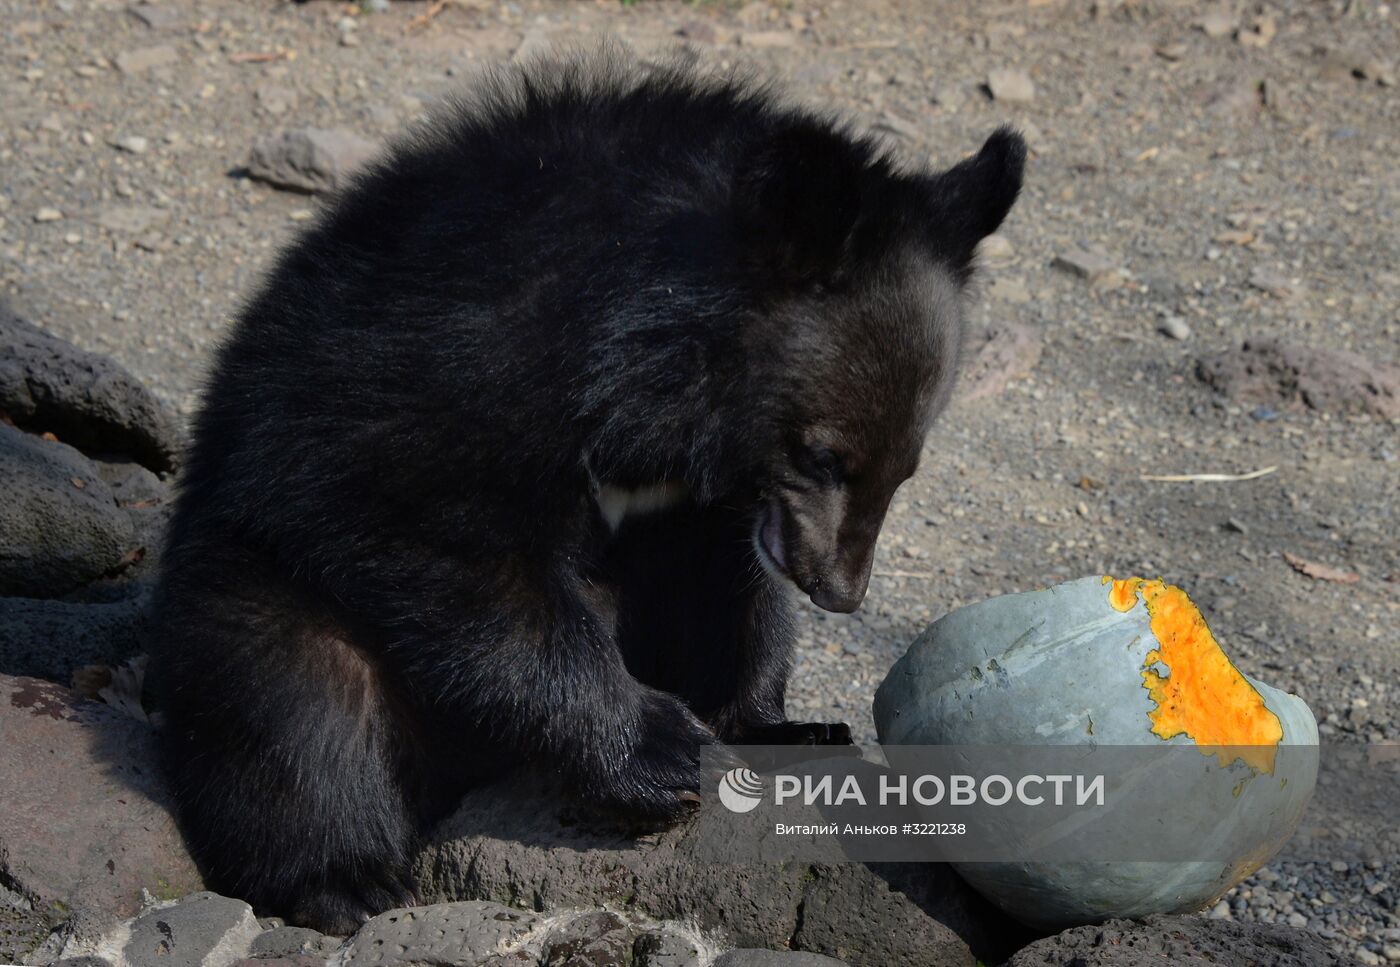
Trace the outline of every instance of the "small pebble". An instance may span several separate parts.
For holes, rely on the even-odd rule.
[[[57,221],[63,218],[62,212],[55,208],[49,207],[44,207],[37,210],[33,216],[33,220],[38,223],[45,223]]]
[[[1001,235],[997,234],[992,234],[983,239],[978,248],[978,255],[985,260],[995,262],[1005,262],[1013,258],[1015,250],[1011,242]]]
[[[1191,337],[1191,328],[1181,316],[1170,315],[1162,318],[1158,324],[1158,331],[1175,340],[1185,340]]]
[[[132,135],[114,139],[108,142],[111,146],[125,152],[136,154],[143,154],[149,149],[149,142],[145,137]]]
[[[1035,86],[1028,74],[1022,70],[1010,68],[1002,68],[989,71],[987,78],[987,88],[994,100],[1007,103],[1028,103],[1035,98]]]

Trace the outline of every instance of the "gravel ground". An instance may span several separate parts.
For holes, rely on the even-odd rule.
[[[319,202],[253,182],[243,172],[253,139],[289,126],[345,127],[373,139],[393,134],[486,63],[552,42],[615,36],[648,57],[686,40],[708,61],[753,63],[783,78],[799,99],[840,109],[889,136],[904,152],[950,164],[1006,120],[1022,127],[1035,150],[1024,196],[989,256],[976,321],[1026,324],[1043,344],[1039,365],[999,396],[956,404],[932,433],[923,469],[897,497],[864,611],[848,618],[804,610],[790,712],[799,717],[843,718],[871,740],[870,699],[884,672],[927,621],[960,604],[1090,573],[1162,575],[1189,589],[1244,669],[1309,701],[1327,741],[1349,745],[1400,741],[1397,440],[1394,419],[1222,399],[1196,377],[1197,360],[1264,335],[1395,364],[1400,353],[1400,88],[1400,10],[1366,0],[1203,6],[1171,0],[1021,0],[970,5],[944,0],[768,4],[397,2],[374,14],[347,3],[210,0],[131,6],[125,0],[0,0],[5,33],[0,61],[0,286],[20,310],[85,348],[111,353],[188,415],[210,350],[270,256]],[[1364,963],[1400,962],[1400,862],[1392,839],[1357,845],[1354,859],[1304,855],[1275,862],[1228,895],[1210,915],[1310,925]],[[1248,482],[1193,484],[1141,481],[1142,474],[1237,473],[1273,466],[1278,471]],[[1284,552],[1360,576],[1353,584],[1313,579],[1293,569]],[[1055,262],[1085,248],[1099,264],[1086,279]]]

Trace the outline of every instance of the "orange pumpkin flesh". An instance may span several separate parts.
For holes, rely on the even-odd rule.
[[[1149,714],[1154,734],[1165,740],[1184,734],[1202,748],[1203,754],[1214,754],[1223,768],[1238,759],[1258,772],[1272,774],[1283,731],[1279,717],[1269,709],[1259,693],[1230,661],[1206,625],[1204,618],[1185,592],[1162,581],[1133,578],[1117,580],[1107,576],[1102,581],[1110,586],[1109,603],[1121,613],[1134,607],[1140,595],[1149,614],[1151,631],[1159,644],[1144,657],[1142,680],[1156,706]]]

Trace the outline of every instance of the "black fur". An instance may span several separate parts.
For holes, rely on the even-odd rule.
[[[676,68],[644,70],[596,60],[498,75],[424,134],[400,144],[283,254],[218,356],[183,479],[155,621],[166,712],[165,752],[187,838],[214,888],[334,933],[411,896],[409,861],[416,835],[473,780],[525,759],[558,770],[587,799],[662,818],[676,815],[699,787],[697,748],[705,740],[850,741],[843,728],[785,723],[789,578],[825,608],[851,610],[863,595],[875,539],[894,488],[913,471],[928,423],[949,392],[960,331],[959,297],[976,242],[1004,218],[1019,187],[1025,148],[1014,134],[998,132],[978,156],[940,175],[899,170],[870,143],[815,115],[783,106],[765,87]],[[662,483],[686,489],[680,505],[610,526],[599,511],[600,493]]]

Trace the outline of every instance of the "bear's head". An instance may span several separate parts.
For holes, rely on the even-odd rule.
[[[915,472],[930,423],[948,400],[956,370],[962,331],[962,305],[978,242],[998,228],[1020,190],[1026,150],[1023,140],[1009,129],[997,130],[976,155],[939,174],[900,172],[869,147],[822,127],[796,124],[749,157],[735,181],[735,211],[746,250],[756,317],[750,331],[751,399],[765,401],[752,415],[755,472],[760,482],[752,536],[757,555],[767,568],[789,578],[822,609],[847,613],[859,607],[867,588],[876,542],[895,490]]]

